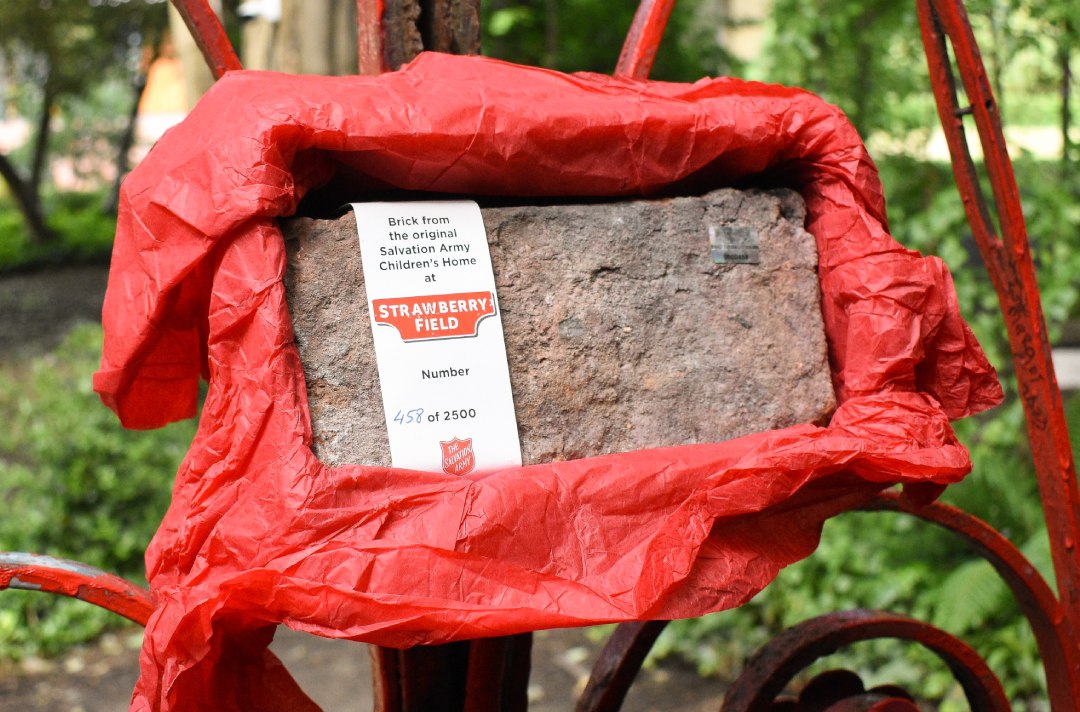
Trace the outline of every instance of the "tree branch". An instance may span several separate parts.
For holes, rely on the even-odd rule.
[[[41,105],[33,152],[30,174],[27,182],[28,188],[27,197],[37,203],[47,156],[52,124],[51,120],[52,108],[56,98],[56,94],[51,77],[47,77],[44,85]]]
[[[32,242],[36,244],[43,244],[53,239],[54,235],[46,224],[40,208],[40,201],[31,195],[29,185],[20,175],[16,168],[4,154],[0,154],[0,174],[8,186],[18,209],[23,217]]]

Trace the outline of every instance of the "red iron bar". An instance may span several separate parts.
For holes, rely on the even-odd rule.
[[[667,625],[667,621],[638,621],[619,624],[601,651],[593,668],[587,685],[576,705],[575,712],[618,712],[626,696],[654,643]]]
[[[1060,393],[1053,370],[1045,323],[1019,195],[1002,131],[1000,115],[963,4],[958,0],[918,0],[920,23],[938,110],[950,151],[955,176],[973,233],[1000,301],[1007,328],[1042,501],[1046,517],[1062,610],[1073,631],[1080,630],[1080,553],[1076,545],[1080,532],[1080,504],[1075,467]],[[963,117],[969,114],[973,117],[983,150],[1001,234],[997,234],[965,137]],[[961,108],[946,39],[950,43],[969,106]]]
[[[184,20],[190,32],[216,79],[221,78],[227,71],[243,69],[241,63],[216,14],[210,7],[207,0],[172,0],[174,5]]]
[[[384,43],[382,21],[385,6],[383,0],[357,0],[357,12],[358,72],[362,75],[376,75],[387,71],[383,61],[383,47]]]
[[[145,625],[154,609],[153,599],[148,591],[116,576],[81,563],[47,556],[19,553],[0,552],[0,590],[11,589],[30,590],[67,596],[79,599],[107,609],[141,625]]]
[[[654,61],[675,0],[641,0],[623,47],[614,73],[615,77],[623,77],[635,79],[647,79]]]

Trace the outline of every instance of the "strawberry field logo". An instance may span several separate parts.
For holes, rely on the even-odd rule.
[[[373,300],[372,307],[375,322],[392,326],[397,330],[405,342],[476,336],[479,323],[483,319],[496,313],[494,295],[490,292],[466,292],[450,294],[398,297]]]

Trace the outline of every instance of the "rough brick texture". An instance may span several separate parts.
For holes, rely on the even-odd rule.
[[[804,209],[800,196],[790,191],[752,192],[721,190],[699,197],[576,205],[501,207],[483,209],[496,279],[525,464],[651,447],[713,441],[794,424],[825,421],[835,406],[827,361],[816,274],[817,256],[813,238],[802,229]],[[390,464],[354,219],[351,212],[335,220],[291,219],[283,223],[288,249],[287,294],[308,388],[317,454],[326,463]],[[709,226],[745,226],[760,238],[760,264],[713,264],[708,237]]]

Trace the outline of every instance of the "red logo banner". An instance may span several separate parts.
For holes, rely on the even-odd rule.
[[[376,323],[394,326],[405,342],[438,339],[475,336],[480,321],[484,318],[495,314],[494,295],[490,292],[468,292],[464,293],[388,298],[373,300],[372,305]]]

